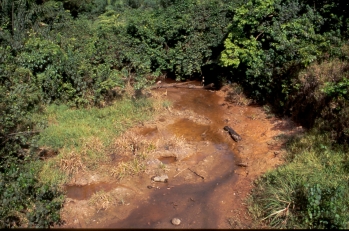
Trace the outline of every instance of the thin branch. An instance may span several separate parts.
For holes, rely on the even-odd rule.
[[[256,36],[255,40],[257,40],[264,32],[263,30],[261,33]]]
[[[20,132],[8,134],[7,136],[11,136],[19,134],[35,134],[41,132],[39,131],[27,131],[25,132]]]
[[[174,178],[184,171],[188,169],[184,169],[178,173],[174,176]]]
[[[196,175],[203,179],[205,178],[199,174],[191,169],[189,167],[188,170],[189,170],[195,174]]]
[[[20,132],[8,134],[5,136],[0,136],[0,138],[4,138],[7,137],[1,144],[1,145],[5,143],[7,141],[8,141],[10,136],[12,136],[20,134],[35,134],[40,132],[38,131],[28,131],[26,132]]]

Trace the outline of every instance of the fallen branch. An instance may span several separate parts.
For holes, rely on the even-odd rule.
[[[155,86],[150,87],[151,91],[152,89],[167,88],[180,88],[197,89],[212,89],[214,86],[214,84],[212,83],[205,86],[197,86],[189,83],[194,82],[192,81],[190,82],[179,83],[167,84],[159,84]]]
[[[265,31],[262,32],[256,36],[255,40],[257,40],[264,32]]]
[[[18,135],[21,134],[36,134],[40,132],[38,131],[27,131],[25,132],[20,132],[7,134],[6,136],[0,136],[0,139],[2,139],[6,137],[6,139],[0,144],[2,145],[7,142],[10,138],[12,136]]]
[[[273,213],[262,219],[262,221],[267,219],[275,215],[276,215],[276,217],[282,216],[286,217],[286,221],[287,219],[289,208],[289,207],[291,203],[289,202],[286,208],[279,210]]]
[[[174,176],[174,178],[184,171],[187,169],[184,169],[178,173]]]
[[[196,175],[203,179],[205,178],[199,174],[198,173],[194,171],[189,168],[188,169]]]
[[[25,132],[20,132],[7,134],[7,136],[12,136],[20,134],[35,134],[40,132],[38,131],[27,131]]]
[[[225,125],[224,130],[228,132],[234,141],[238,142],[238,141],[242,140],[241,136],[237,133],[230,127],[228,126],[226,126]]]

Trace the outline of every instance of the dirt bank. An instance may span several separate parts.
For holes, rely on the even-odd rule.
[[[61,216],[66,221],[63,227],[130,228],[256,228],[248,214],[245,200],[252,187],[253,180],[263,173],[282,164],[283,144],[281,137],[303,131],[287,120],[281,120],[266,114],[262,108],[257,106],[238,106],[230,101],[228,86],[218,91],[198,89],[171,88],[153,90],[154,97],[166,98],[172,102],[172,106],[157,115],[153,120],[135,127],[126,133],[123,139],[135,139],[135,143],[140,142],[147,143],[150,150],[141,159],[137,158],[137,147],[129,153],[118,150],[110,154],[110,162],[101,164],[95,171],[81,172],[75,176],[67,187],[67,199]],[[132,161],[142,169],[132,176],[126,176],[118,181],[113,173],[120,162]],[[242,140],[236,143],[223,128],[228,125],[241,135]],[[154,177],[165,176],[169,178],[164,182],[154,182]],[[178,218],[182,221],[177,227],[170,222],[174,218]]]

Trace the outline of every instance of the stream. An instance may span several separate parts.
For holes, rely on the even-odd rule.
[[[285,134],[291,134],[295,129],[295,125],[288,121],[268,116],[262,108],[257,106],[237,106],[229,101],[228,90],[212,91],[201,89],[171,88],[164,89],[155,90],[173,103],[169,113],[161,115],[143,126],[135,129],[145,140],[156,140],[164,142],[172,137],[180,137],[184,140],[183,147],[172,149],[165,145],[154,154],[153,161],[161,163],[168,178],[168,182],[153,182],[151,178],[157,170],[149,167],[149,171],[122,181],[104,181],[94,182],[84,185],[76,185],[72,184],[66,187],[67,196],[71,200],[66,203],[66,227],[127,228],[251,228],[251,219],[247,214],[246,199],[252,187],[253,180],[266,171],[282,164],[282,158],[274,153],[282,151],[282,141],[278,138]],[[123,203],[117,203],[107,209],[96,212],[90,208],[87,202],[92,195],[101,190],[108,192],[115,191]],[[242,140],[236,143],[223,128],[228,125],[241,135]],[[177,227],[170,222],[174,218],[178,218],[181,222]],[[249,167],[241,167],[237,165],[243,162]],[[79,214],[79,209],[87,211]]]

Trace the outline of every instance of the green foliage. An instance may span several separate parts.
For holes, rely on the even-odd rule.
[[[346,33],[345,27],[339,30],[340,26],[336,28],[329,27],[328,20],[329,15],[323,12],[330,6],[323,4],[327,1],[321,1],[314,9],[312,2],[287,0],[289,1],[273,0],[267,1],[253,0],[243,4],[234,10],[234,16],[228,38],[224,41],[225,48],[221,56],[221,62],[223,66],[230,66],[234,68],[239,68],[239,71],[245,74],[244,78],[239,81],[252,88],[252,93],[258,100],[266,100],[271,97],[279,100],[282,105],[288,98],[292,90],[291,82],[300,70],[306,67],[315,60],[320,60],[326,56],[338,55],[341,42],[341,34]],[[341,12],[341,20],[347,16]],[[340,7],[336,5],[331,7],[335,8]]]
[[[0,227],[4,228],[15,227],[19,227],[23,225],[27,225],[30,227],[43,227],[48,228],[54,224],[58,224],[60,221],[59,211],[63,202],[62,193],[53,187],[39,183],[36,176],[37,171],[33,165],[19,165],[14,162],[5,171],[0,173],[0,204],[2,209],[0,211]]]
[[[148,73],[152,73],[156,77],[163,73],[161,72],[173,73],[179,78],[186,78],[190,77],[196,73],[201,73],[201,68],[205,65],[212,64],[212,50],[218,48],[225,34],[227,20],[225,20],[226,14],[221,11],[221,3],[218,1],[199,3],[195,1],[186,1],[184,2],[176,2],[163,8],[157,9],[149,9],[125,10],[121,15],[110,10],[99,17],[98,26],[103,31],[115,31],[118,35],[116,42],[122,67],[126,66],[133,72],[137,72],[136,76],[143,76]]]
[[[272,226],[276,228],[348,228],[348,221],[349,217],[348,210],[348,192],[346,159],[348,158],[347,151],[341,147],[333,145],[328,135],[321,134],[313,130],[312,132],[292,140],[288,143],[287,148],[288,153],[286,157],[289,162],[285,165],[267,173],[255,182],[257,187],[253,190],[251,198],[251,209],[253,214],[259,218],[266,221]]]
[[[48,186],[37,180],[37,173],[28,167],[37,157],[35,150],[39,144],[59,149],[66,144],[75,146],[83,136],[101,136],[104,142],[108,142],[108,135],[122,131],[133,121],[141,120],[147,113],[130,118],[124,127],[114,121],[110,115],[125,119],[126,114],[141,113],[151,107],[144,101],[129,101],[124,105],[116,106],[112,103],[115,98],[127,92],[130,85],[139,92],[160,76],[169,75],[181,80],[209,74],[204,72],[209,69],[218,80],[229,77],[218,74],[218,64],[232,71],[234,80],[248,87],[257,99],[270,101],[297,118],[304,117],[310,126],[316,125],[324,130],[331,131],[334,139],[348,140],[349,135],[348,79],[346,65],[337,60],[341,68],[326,68],[328,77],[314,70],[314,60],[326,66],[329,58],[337,57],[343,59],[348,58],[347,52],[340,49],[342,43],[348,36],[348,3],[338,0],[332,1],[286,0],[251,0],[247,1],[205,0],[190,0],[186,1],[170,0],[70,0],[66,1],[2,0],[0,10],[0,172],[4,185],[1,198],[8,208],[1,211],[0,226],[17,226],[26,224],[41,227],[48,227],[59,221],[60,193],[55,190],[55,185]],[[292,177],[282,184],[289,189],[282,191],[285,203],[296,203],[292,191],[295,187],[302,192],[307,205],[304,209],[308,227],[343,227],[344,212],[339,210],[342,192],[336,185],[329,187],[316,179],[308,186]],[[56,115],[61,127],[52,124],[40,134],[38,143],[36,134],[46,128],[36,113],[42,113],[43,108],[54,103],[68,106],[49,106],[49,113]],[[279,216],[269,215],[276,226],[281,225]],[[99,110],[83,108],[94,106],[105,107]],[[18,200],[14,195],[14,191],[24,198]],[[282,202],[278,204],[280,210],[286,204]],[[293,107],[302,101],[298,110]],[[333,203],[328,202],[330,197],[335,198]],[[319,195],[324,199],[317,203]],[[340,217],[331,217],[335,212]],[[271,205],[266,211],[272,212]],[[289,176],[299,176],[294,172]]]
[[[340,186],[333,188],[321,188],[321,184],[316,184],[311,186],[305,183],[303,191],[303,196],[306,203],[302,204],[304,211],[304,221],[306,225],[310,228],[327,228],[332,229],[345,228],[347,221],[343,215],[347,209],[347,204],[343,204],[343,199],[345,192],[344,187]]]
[[[349,81],[347,78],[343,78],[340,82],[336,83],[330,82],[326,82],[324,88],[322,89],[324,93],[331,97],[343,97],[348,100],[348,93],[349,85]]]
[[[140,99],[135,101],[129,100],[123,100],[112,105],[101,109],[97,108],[85,109],[70,109],[64,105],[57,106],[53,105],[46,109],[44,117],[50,121],[54,121],[54,123],[49,125],[45,130],[41,132],[38,142],[39,145],[57,149],[65,147],[79,147],[83,138],[88,139],[92,137],[97,137],[106,145],[111,142],[110,138],[115,136],[126,130],[130,125],[148,118],[151,114],[152,110],[152,106],[150,102],[144,99]]]

